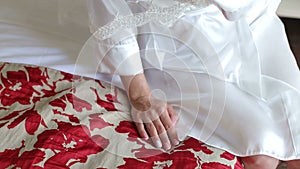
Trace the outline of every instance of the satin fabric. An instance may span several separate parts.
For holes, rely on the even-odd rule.
[[[282,160],[300,159],[300,127],[298,123],[300,115],[300,74],[293,55],[289,47],[282,23],[275,13],[279,0],[244,0],[239,3],[232,1],[201,1],[204,5],[191,6],[177,18],[168,23],[163,17],[175,19],[166,13],[150,22],[138,26],[134,25],[122,29],[103,39],[99,37],[99,29],[125,16],[133,16],[147,12],[153,2],[156,7],[167,8],[179,2],[174,0],[164,1],[136,0],[78,0],[68,4],[64,2],[59,7],[59,20],[61,24],[72,24],[72,30],[76,29],[76,25],[85,25],[81,21],[84,12],[89,13],[91,31],[93,35],[86,41],[78,55],[74,57],[64,57],[64,63],[57,59],[49,64],[52,56],[45,55],[40,59],[23,60],[19,58],[5,58],[5,61],[14,61],[46,66],[75,74],[96,78],[123,88],[119,75],[135,75],[144,72],[155,97],[169,101],[180,117],[176,127],[181,139],[187,136],[191,136],[211,145],[228,151],[239,156],[246,156],[260,154],[269,155]],[[118,23],[128,25],[129,20],[122,20]],[[78,13],[74,12],[84,8],[88,9]],[[184,1],[191,4],[197,1]],[[80,44],[87,39],[82,38]],[[69,46],[67,52],[73,48]],[[72,34],[71,39],[77,34]],[[78,44],[73,47],[78,48]]]
[[[289,48],[283,26],[275,13],[279,2],[275,0],[233,2],[216,0],[207,5],[186,13],[173,23],[165,24],[156,20],[140,26],[133,26],[123,31],[118,31],[108,38],[100,39],[95,32],[94,39],[90,43],[94,42],[100,59],[98,71],[107,74],[101,79],[122,87],[118,75],[133,75],[144,72],[154,95],[169,102],[180,115],[180,119],[176,127],[180,137],[192,136],[208,144],[228,151],[239,156],[246,156],[260,154],[269,155],[282,160],[300,159],[300,127],[297,123],[300,116],[300,74],[292,53]],[[146,12],[152,4],[147,1],[99,1],[89,0],[89,7],[91,22],[94,31],[112,22],[120,15],[133,15]],[[156,5],[165,8],[169,6],[159,1],[151,1]]]

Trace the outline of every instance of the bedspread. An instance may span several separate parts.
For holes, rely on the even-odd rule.
[[[60,169],[75,168],[98,169],[109,168],[130,169],[137,168],[172,169],[176,168],[185,169],[195,168],[210,169],[228,169],[232,168],[239,169],[243,168],[238,158],[231,154],[222,150],[211,147],[192,138],[188,138],[172,149],[167,151],[153,147],[147,140],[140,139],[130,118],[130,107],[125,93],[121,90],[102,82],[89,78],[78,76],[47,68],[28,65],[5,63],[0,63],[0,139],[0,168],[20,168],[24,169],[31,168],[38,169],[43,168]]]

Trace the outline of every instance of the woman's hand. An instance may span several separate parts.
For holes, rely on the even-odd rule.
[[[153,143],[157,147],[162,147],[166,150],[170,149],[172,145],[174,146],[179,144],[177,134],[175,129],[175,125],[178,119],[178,117],[172,107],[165,102],[161,100],[155,98],[151,96],[144,96],[137,99],[131,102],[132,106],[132,117],[136,125],[138,132],[143,138],[147,139],[150,137]]]
[[[171,106],[166,103],[166,102],[153,97],[151,93],[150,89],[144,76],[144,74],[138,74],[140,75],[122,77],[123,84],[127,90],[128,95],[132,106],[132,110],[131,114],[140,136],[146,139],[151,138],[153,144],[157,147],[162,147],[167,150],[179,143],[178,137],[175,129],[175,125],[178,119],[178,117],[176,113]]]

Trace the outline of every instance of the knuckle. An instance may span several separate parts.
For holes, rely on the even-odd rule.
[[[153,130],[151,129],[155,126],[151,123],[146,123],[145,125],[148,130]]]
[[[155,110],[152,110],[147,113],[151,116],[155,116],[156,112]]]
[[[177,113],[171,112],[172,117],[174,118],[178,118],[179,117]]]
[[[165,127],[162,125],[158,125],[157,128],[158,133],[160,134],[165,132]]]
[[[159,113],[163,113],[166,112],[166,108],[164,107],[160,107],[158,110]]]
[[[173,111],[173,107],[172,106],[168,104],[167,107],[168,110]]]
[[[169,130],[168,133],[169,136],[173,138],[177,138],[177,134],[176,131],[172,130]]]
[[[150,114],[151,119],[154,120],[158,119],[159,117],[158,113],[155,111],[151,111]]]
[[[143,123],[139,123],[137,126],[139,129],[144,131],[145,130],[144,125]]]
[[[173,127],[172,124],[168,123],[167,123],[165,124],[164,125],[166,130],[167,130]]]

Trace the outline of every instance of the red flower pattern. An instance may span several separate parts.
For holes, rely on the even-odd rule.
[[[18,125],[25,120],[25,128],[28,134],[32,135],[36,132],[40,125],[41,123],[44,127],[48,128],[47,127],[44,121],[38,113],[34,108],[25,110],[27,109],[21,111],[17,111],[13,112],[7,116],[4,116],[6,117],[0,119],[0,121],[5,121],[4,123],[0,123],[0,126],[3,126],[7,124],[9,125],[7,127],[10,129],[14,128]],[[10,123],[9,122],[11,118],[18,116],[15,120]]]
[[[59,107],[63,109],[61,110],[65,110],[67,103],[71,104],[76,111],[78,112],[82,112],[84,110],[82,109],[90,110],[92,109],[92,105],[89,103],[77,97],[73,94],[71,93],[67,93],[67,94],[48,103],[54,107]]]
[[[101,98],[99,95],[99,94],[95,88],[91,88],[91,90],[93,90],[96,95],[97,98],[96,103],[100,106],[104,108],[108,111],[118,111],[115,107],[114,103],[112,103],[114,102],[110,100],[106,101],[102,99]]]
[[[231,169],[231,167],[227,165],[222,164],[215,162],[210,162],[208,163],[204,163],[201,165],[202,169]]]
[[[83,163],[87,161],[88,155],[95,154],[100,152],[104,150],[109,144],[109,140],[106,139],[99,135],[91,136],[87,127],[82,125],[71,125],[70,123],[60,122],[55,122],[59,125],[57,129],[47,130],[37,136],[38,141],[34,145],[34,147],[40,149],[40,148],[47,149],[52,151],[56,154],[50,158],[45,162],[44,167],[51,169],[56,167],[54,166],[64,166],[64,168],[69,168],[73,165],[78,162]]]
[[[197,159],[193,153],[189,151],[177,151],[179,152],[167,153],[163,153],[153,156],[142,158],[125,158],[125,164],[119,167],[121,169],[131,169],[133,165],[137,167],[135,168],[154,168],[173,169],[182,168],[182,169],[186,168],[190,169],[197,168],[198,164],[197,163]]]
[[[207,156],[214,155],[216,150],[209,147],[203,143],[191,138],[184,141],[178,146],[171,151],[167,152],[150,146],[150,140],[147,141],[140,139],[135,127],[133,123],[120,116],[119,121],[112,122],[105,119],[107,113],[127,113],[117,109],[116,104],[123,104],[118,95],[119,90],[110,86],[95,80],[39,67],[5,63],[0,65],[0,135],[5,138],[10,137],[16,137],[8,139],[12,143],[0,142],[0,168],[43,169],[62,168],[66,169],[74,167],[79,164],[98,163],[97,169],[108,168],[112,167],[102,166],[103,160],[107,160],[105,148],[112,146],[112,142],[117,141],[121,141],[126,138],[126,141],[138,145],[139,148],[128,148],[128,153],[134,153],[135,158],[115,157],[123,159],[116,160],[118,168],[122,169],[131,168],[149,168],[158,167],[166,169],[177,168],[196,168],[211,169],[230,169],[228,168],[242,169],[242,165],[237,160],[235,156],[227,152],[220,153],[220,160],[216,159],[216,162],[208,162],[203,160],[200,154],[204,154]],[[77,93],[78,87],[72,83],[85,84],[90,81],[95,81],[97,85],[92,87],[88,85],[85,92],[92,97],[87,99],[81,95]],[[119,138],[108,140],[100,131],[106,131],[107,128],[109,132],[114,130]],[[93,155],[97,155],[97,160],[90,161]],[[9,146],[20,145],[19,147],[12,148]],[[99,106],[103,108],[99,114]],[[229,161],[225,164],[220,162]],[[5,136],[5,133],[10,136]]]
[[[100,129],[102,129],[109,126],[114,126],[114,125],[107,122],[102,118],[101,119],[101,115],[104,115],[101,113],[97,113],[99,114],[93,114],[89,116],[90,118],[90,130],[92,130],[92,132],[95,128]]]

